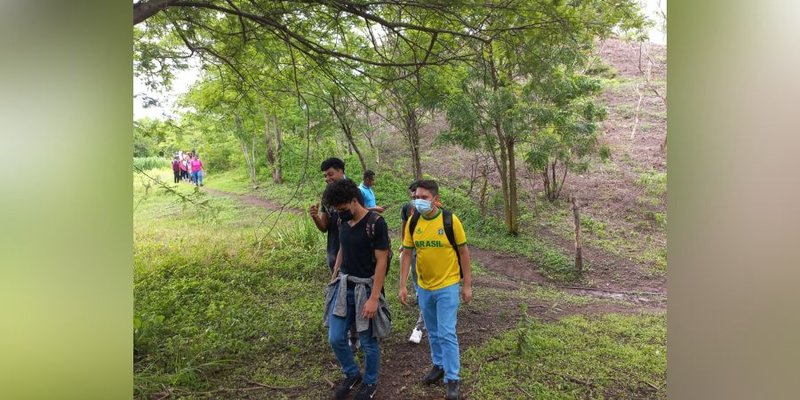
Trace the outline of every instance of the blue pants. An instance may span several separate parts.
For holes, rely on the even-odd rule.
[[[460,358],[458,340],[456,333],[457,312],[459,305],[460,284],[457,283],[440,289],[430,291],[420,287],[418,291],[419,304],[423,314],[426,328],[428,332],[432,363],[444,369],[446,382],[459,380],[460,364]]]
[[[338,290],[342,289],[341,282],[334,291],[333,297],[334,299],[330,307],[328,340],[341,367],[344,374],[348,377],[360,375],[360,367],[356,362],[348,341],[348,331],[354,323],[356,313],[362,310],[355,310],[354,289],[347,289],[347,312],[345,318],[332,315]],[[358,333],[365,360],[364,383],[369,384],[377,384],[380,360],[380,351],[377,339],[373,335],[373,330],[371,322],[369,329]],[[371,289],[367,289],[367,296],[371,294]]]
[[[413,249],[411,262],[410,273],[413,284],[418,301],[419,303],[419,291],[418,278],[416,270],[416,258],[417,256],[416,249]],[[420,308],[419,316],[417,321],[415,325],[415,329],[420,330],[425,330],[424,316]]]
[[[197,171],[191,172],[191,179],[193,183],[197,185],[203,183],[203,176],[202,169],[201,171]]]

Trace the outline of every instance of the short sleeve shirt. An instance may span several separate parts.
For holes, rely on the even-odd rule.
[[[404,248],[417,249],[416,269],[419,286],[427,290],[436,290],[460,282],[460,268],[456,251],[449,242],[444,231],[442,213],[440,209],[436,216],[429,219],[421,215],[414,230],[413,241],[409,232],[410,223],[406,224],[403,243]],[[453,214],[453,228],[457,247],[466,244],[467,240],[462,224],[455,214]]]
[[[388,226],[383,218],[378,218],[375,224],[375,231],[374,236],[371,240],[366,232],[366,225],[369,218],[369,212],[355,225],[351,227],[348,223],[343,222],[339,227],[339,239],[341,244],[342,258],[341,272],[343,273],[363,278],[369,278],[373,276],[375,272],[376,264],[374,253],[374,249],[381,250],[388,250],[391,244],[388,234]]]
[[[364,202],[364,206],[367,208],[371,208],[376,206],[376,199],[372,188],[367,186],[362,183],[359,187],[360,191],[361,191]]]

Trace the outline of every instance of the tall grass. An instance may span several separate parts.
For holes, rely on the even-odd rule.
[[[138,168],[145,171],[160,168],[169,168],[171,165],[171,160],[166,158],[155,156],[157,157],[133,157],[133,164],[134,168]]]

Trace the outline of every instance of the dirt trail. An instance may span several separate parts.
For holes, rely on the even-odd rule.
[[[594,315],[612,313],[662,312],[666,310],[666,277],[649,275],[645,268],[627,260],[590,247],[585,248],[584,259],[593,267],[585,272],[589,283],[584,286],[566,286],[556,284],[540,274],[538,266],[524,256],[470,247],[472,257],[492,272],[492,276],[479,276],[474,279],[474,302],[469,305],[463,305],[459,311],[457,332],[461,351],[480,345],[493,337],[514,327],[522,316],[522,304],[526,306],[528,315],[539,320],[554,321],[569,315]],[[424,386],[418,382],[431,364],[427,337],[418,345],[407,342],[408,332],[397,332],[382,343],[380,385],[376,397],[387,399],[413,398],[418,399],[441,399],[444,395],[444,385]],[[514,292],[525,287],[540,286],[555,288],[573,294],[593,297],[599,300],[582,305],[565,302],[552,302],[531,297],[491,295],[492,290]],[[245,194],[235,194],[205,187],[208,194],[236,199],[245,204],[279,210],[281,206],[261,197]],[[550,232],[542,231],[540,237],[570,253],[571,243]],[[286,207],[287,211],[304,215],[305,210]],[[462,388],[463,398],[469,398],[470,387],[466,386]],[[295,392],[287,396],[301,396],[305,394]],[[401,312],[416,312],[412,309]],[[322,380],[320,385],[328,385]]]

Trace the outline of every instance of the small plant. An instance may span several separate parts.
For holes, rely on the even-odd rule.
[[[649,170],[641,173],[637,179],[636,184],[643,188],[648,195],[658,197],[662,196],[667,191],[667,174],[664,172],[658,172],[653,170]]]

